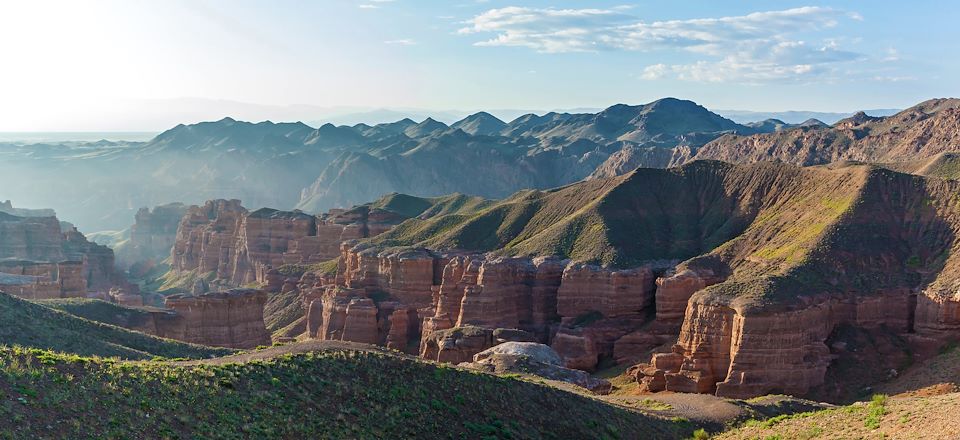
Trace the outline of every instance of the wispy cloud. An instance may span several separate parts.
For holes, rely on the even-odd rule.
[[[416,44],[416,41],[412,39],[393,39],[395,40],[390,40],[384,41],[385,44],[392,45],[411,46]]]
[[[618,8],[604,9],[543,9],[520,7],[510,7],[489,10],[468,20],[459,34],[496,34],[493,38],[474,43],[479,46],[508,46],[525,47],[544,53],[603,51],[681,51],[701,59],[685,64],[656,64],[646,67],[640,75],[643,79],[675,78],[694,81],[719,82],[731,81],[758,82],[774,80],[807,79],[822,77],[834,71],[836,65],[862,59],[864,55],[841,48],[835,40],[826,39],[818,43],[800,39],[795,35],[835,28],[845,20],[862,20],[858,14],[824,7],[805,7],[776,11],[758,12],[739,16],[644,22]]]
[[[357,6],[361,9],[379,9],[379,6],[374,4],[361,4]]]

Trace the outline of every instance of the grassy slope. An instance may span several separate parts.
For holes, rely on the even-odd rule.
[[[53,309],[5,294],[0,293],[0,343],[8,345],[16,344],[84,355],[115,356],[127,359],[149,359],[156,356],[172,358],[182,357],[197,358],[228,354],[233,350],[207,347],[164,339],[78,317],[62,311]]]
[[[64,298],[60,299],[34,300],[33,302],[44,306],[63,311],[76,316],[101,323],[127,328],[136,327],[148,322],[151,316],[148,311],[112,303],[97,299],[81,298]]]
[[[429,211],[371,240],[379,245],[461,249],[519,256],[552,255],[618,267],[631,267],[655,260],[688,260],[685,264],[694,268],[708,268],[729,279],[708,290],[722,302],[741,297],[743,306],[779,304],[798,296],[826,292],[870,292],[884,287],[916,286],[922,276],[948,274],[944,259],[953,255],[949,248],[960,206],[954,200],[959,187],[954,182],[916,177],[866,165],[806,168],[768,162],[743,165],[699,161],[673,169],[639,169],[625,176],[587,181],[548,191],[523,191],[501,201],[431,216]]]
[[[767,439],[772,440],[805,439],[960,439],[960,424],[956,424],[956,416],[960,411],[960,392],[930,397],[891,398],[875,397],[870,403],[860,403],[835,409],[775,418],[762,422],[751,423],[715,437],[717,439]]]
[[[28,438],[40,435],[62,438],[327,438],[556,438],[608,439],[679,438],[690,434],[691,424],[652,417],[535,383],[458,370],[384,353],[340,350],[281,355],[275,358],[238,363],[183,366],[154,362],[123,362],[54,354],[38,350],[0,348],[0,427],[7,437]]]

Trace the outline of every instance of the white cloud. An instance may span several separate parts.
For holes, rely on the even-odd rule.
[[[389,45],[394,45],[411,46],[416,44],[415,40],[411,39],[397,39],[393,40],[389,40],[383,42]]]
[[[357,6],[361,9],[379,9],[379,6],[372,4],[361,4]]]
[[[626,14],[622,8],[602,9],[542,9],[522,7],[509,7],[489,10],[472,18],[459,30],[459,34],[496,34],[491,38],[474,44],[481,46],[507,46],[524,47],[545,53],[608,51],[618,50],[651,52],[660,51],[685,52],[701,59],[685,64],[656,64],[646,67],[639,76],[645,79],[676,78],[694,81],[721,82],[731,81],[752,82],[817,78],[834,72],[837,64],[863,59],[863,55],[842,49],[836,39],[826,39],[819,43],[805,41],[795,36],[837,27],[843,20],[863,20],[858,14],[821,7],[804,7],[778,11],[758,12],[740,16],[645,22]]]

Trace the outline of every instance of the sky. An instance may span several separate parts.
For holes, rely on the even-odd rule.
[[[666,96],[691,99],[712,109],[846,111],[877,108],[904,108],[929,98],[956,96],[960,75],[959,37],[960,2],[928,1],[634,1],[364,0],[266,1],[232,0],[0,1],[0,131],[161,130],[177,123],[231,116],[247,119],[310,120],[378,108],[443,110],[603,108],[616,103],[641,104]]]

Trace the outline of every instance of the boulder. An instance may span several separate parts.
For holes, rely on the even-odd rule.
[[[532,342],[506,342],[483,351],[475,355],[472,363],[461,364],[462,366],[498,374],[524,374],[537,376],[548,379],[566,382],[585,388],[597,394],[608,394],[612,388],[611,384],[606,380],[594,378],[582,371],[563,367],[561,358],[553,349],[546,345]]]

